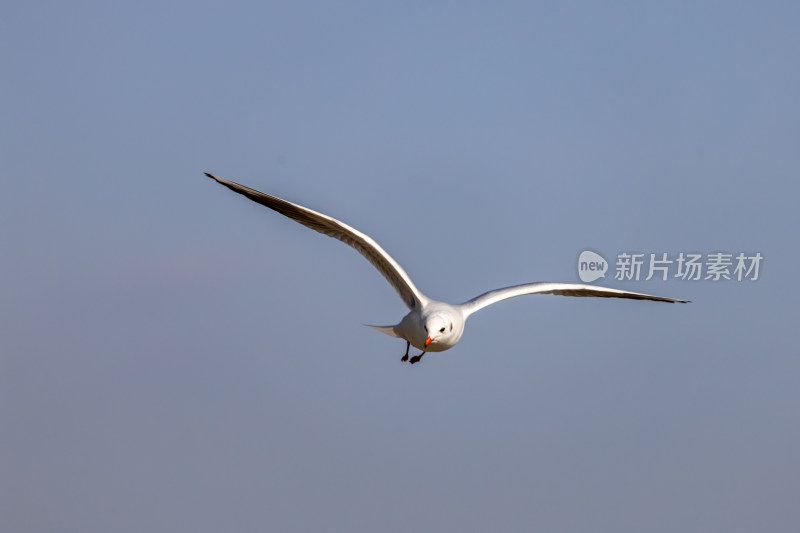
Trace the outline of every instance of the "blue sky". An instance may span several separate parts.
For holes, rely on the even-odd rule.
[[[0,22],[0,154],[3,190],[0,203],[0,525],[7,531],[487,531],[793,531],[800,518],[796,503],[800,476],[796,327],[800,139],[798,6],[789,2],[562,3],[384,2],[43,3],[8,5]],[[207,171],[330,214],[373,236],[404,266],[421,290],[435,298],[459,303],[492,288],[532,281],[577,281],[576,256],[587,247],[611,258],[618,252],[760,252],[764,257],[759,282],[614,281],[609,286],[693,300],[691,305],[535,296],[503,302],[472,316],[459,346],[412,366],[399,363],[405,345],[362,326],[395,323],[406,311],[390,286],[354,251],[233,194],[202,176]]]

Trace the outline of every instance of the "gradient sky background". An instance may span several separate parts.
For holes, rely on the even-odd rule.
[[[790,532],[800,524],[800,362],[797,345],[800,130],[800,8],[796,2],[491,3],[485,2],[13,2],[0,18],[0,269],[0,529],[11,532],[434,531]],[[354,251],[233,194],[203,176],[205,170],[328,213],[375,237],[406,269],[422,291],[437,299],[460,302],[493,288],[530,281],[576,281],[578,252],[759,252],[765,257],[759,282],[604,281],[610,286],[693,300],[692,305],[538,296],[505,301],[472,317],[458,347],[411,366],[400,362],[405,344],[363,327],[364,323],[393,324],[407,311],[388,284]]]

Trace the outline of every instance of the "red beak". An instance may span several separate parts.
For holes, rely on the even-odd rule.
[[[425,343],[425,347],[427,348],[434,340],[429,337],[427,337]]]

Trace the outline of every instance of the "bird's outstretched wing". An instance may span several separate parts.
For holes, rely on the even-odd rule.
[[[591,285],[542,282],[538,282],[503,288],[487,292],[464,303],[460,307],[465,317],[487,306],[509,298],[530,294],[553,294],[565,296],[587,297],[624,298],[631,299],[648,300],[672,303],[688,303],[688,301],[657,296]]]
[[[333,218],[304,207],[241,185],[237,183],[206,173],[208,177],[236,192],[252,200],[284,215],[307,227],[350,245],[374,265],[398,293],[406,305],[411,309],[420,307],[427,299],[415,286],[406,272],[389,254],[370,237]]]

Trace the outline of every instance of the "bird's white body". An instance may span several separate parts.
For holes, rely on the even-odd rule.
[[[444,351],[456,345],[464,332],[465,318],[459,307],[436,301],[431,301],[419,310],[414,309],[404,316],[400,323],[393,327],[396,336],[405,339],[414,347],[424,351],[433,352],[439,352]],[[426,341],[429,337],[433,341],[426,346]]]
[[[212,175],[205,174],[219,183],[314,230],[339,240],[351,246],[371,262],[394,288],[410,310],[399,323],[393,326],[369,326],[386,334],[404,339],[408,342],[403,361],[408,360],[408,345],[413,346],[423,351],[409,360],[412,364],[419,361],[424,353],[444,351],[456,345],[463,334],[466,320],[470,315],[486,306],[508,298],[529,294],[552,294],[583,297],[606,297],[686,303],[686,301],[591,285],[539,282],[519,285],[490,291],[461,304],[453,305],[431,299],[418,290],[404,269],[376,242],[368,236],[336,219],[304,207]]]

